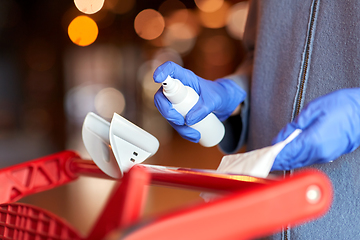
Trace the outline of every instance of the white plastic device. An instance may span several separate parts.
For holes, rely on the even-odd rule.
[[[197,102],[200,96],[191,87],[183,85],[179,80],[168,76],[164,82],[162,82],[164,94],[172,104],[175,109],[176,109],[184,118],[189,111]],[[193,125],[189,126],[195,129],[200,132],[201,136],[199,143],[206,147],[212,147],[216,145],[223,139],[225,132],[224,126],[220,120],[212,113],[211,113],[204,118],[204,119]]]
[[[85,118],[82,129],[82,136],[85,147],[96,165],[105,173],[111,177],[119,179],[122,178],[124,172],[126,172],[133,166],[144,161],[148,158],[156,153],[159,147],[159,141],[152,135],[119,115],[115,113],[111,123],[92,112],[89,112]]]
[[[110,126],[109,137],[111,146],[121,172],[126,172],[133,166],[142,162],[156,153],[159,147],[159,142],[157,138],[116,113],[114,113]]]
[[[85,118],[83,123],[82,130],[82,136],[85,147],[91,157],[98,167],[104,172],[111,177],[116,178],[122,178],[122,173],[120,170],[110,145],[109,134],[110,123],[104,119],[92,112],[89,112]]]

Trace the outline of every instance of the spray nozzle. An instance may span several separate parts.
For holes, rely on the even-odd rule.
[[[177,80],[178,82],[179,80],[173,78],[168,75],[166,79],[162,82],[163,88],[164,86],[165,91],[170,92],[176,91],[176,90],[178,86]]]

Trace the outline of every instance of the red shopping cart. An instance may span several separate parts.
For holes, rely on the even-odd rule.
[[[75,181],[81,174],[95,177],[108,178],[92,161],[83,159],[73,151],[64,151],[58,153],[5,168],[0,170],[0,239],[68,240],[85,239],[104,239],[113,229],[125,232],[122,238],[127,240],[162,239],[204,239],[208,240],[231,239],[249,239],[266,235],[279,231],[286,225],[296,225],[322,216],[329,209],[332,199],[332,188],[331,183],[325,174],[314,170],[305,170],[284,178],[266,179],[237,175],[220,174],[212,172],[191,169],[159,168],[143,165],[136,165],[115,185],[113,191],[93,227],[87,236],[83,236],[67,222],[55,215],[38,207],[15,202],[23,197]],[[200,203],[194,206],[186,207],[158,216],[150,221],[144,221],[141,217],[143,206],[146,200],[148,186],[153,184],[218,193],[225,195],[209,203]]]

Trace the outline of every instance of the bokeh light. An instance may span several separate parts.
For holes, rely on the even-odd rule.
[[[98,33],[98,29],[97,25],[94,20],[86,16],[77,16],[69,25],[68,30],[68,34],[72,42],[80,46],[87,46],[91,44],[96,40]]]
[[[125,99],[122,93],[118,90],[110,87],[111,88],[105,88],[98,92],[95,98],[94,104],[96,110],[99,114],[100,115],[105,118],[110,118],[112,117],[114,112],[120,114],[124,111],[125,107]]]
[[[142,38],[147,40],[151,40],[156,38],[160,36],[164,30],[165,24],[164,18],[163,17],[158,11],[151,9],[146,9],[137,14],[134,23],[134,27],[137,34]]]
[[[190,11],[186,9],[182,9],[174,11],[172,13],[167,15],[166,19],[165,17],[166,27],[170,27],[173,24],[182,23],[186,23],[189,17],[190,13]]]
[[[135,0],[106,0],[104,5],[104,9],[105,8],[117,14],[123,14],[129,12],[134,6],[136,2]]]
[[[104,0],[74,0],[75,5],[78,9],[80,11],[86,14],[92,14],[97,12],[102,8],[104,4]]]
[[[227,20],[226,28],[230,36],[236,39],[242,39],[245,28],[246,21],[248,13],[249,3],[247,2],[241,2],[234,5],[230,8],[229,14]]]
[[[224,2],[221,7],[217,10],[213,12],[208,12],[200,11],[198,12],[200,21],[203,26],[209,28],[213,28],[213,29],[217,28],[221,28],[225,26],[226,24],[226,20],[228,15],[228,11],[230,7],[230,4],[226,2]]]
[[[173,24],[176,24],[181,23],[187,25],[188,28],[192,29],[192,32],[196,35],[198,35],[200,31],[200,26],[198,18],[195,14],[194,11],[186,9],[182,9],[180,10],[174,11],[170,16],[165,19],[166,23],[166,27],[170,28]]]
[[[195,45],[196,39],[200,31],[200,25],[197,18],[193,12],[187,9],[181,9],[179,10],[173,11],[173,13],[165,18],[166,23],[166,27],[162,37],[163,46],[172,48],[181,54],[185,54],[191,51]]]
[[[195,3],[196,5],[201,11],[211,13],[209,12],[214,12],[220,9],[222,6],[224,2],[224,0],[195,0]]]
[[[184,54],[190,51],[194,46],[196,38],[194,33],[190,27],[188,25],[179,23],[178,24],[174,24],[170,27],[168,28],[164,34],[164,41],[165,45],[174,49],[178,52],[182,54]]]
[[[69,121],[73,123],[82,124],[87,113],[93,111],[91,112],[95,112],[94,104],[94,100],[95,96],[100,90],[104,88],[104,86],[99,84],[83,84],[70,89],[66,94],[65,99],[65,105],[66,113],[69,117]]]

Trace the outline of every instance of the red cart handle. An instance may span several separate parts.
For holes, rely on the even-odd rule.
[[[175,240],[197,240],[201,239],[212,240],[249,239],[266,235],[280,231],[283,226],[292,225],[296,225],[308,220],[312,220],[322,215],[329,209],[332,199],[332,187],[328,178],[321,172],[309,170],[270,184],[261,186],[243,191],[239,191],[228,196],[210,203],[200,205],[170,214],[162,217],[149,224],[144,227],[140,228],[125,238],[127,240],[142,240],[147,239],[166,240],[170,239]]]

